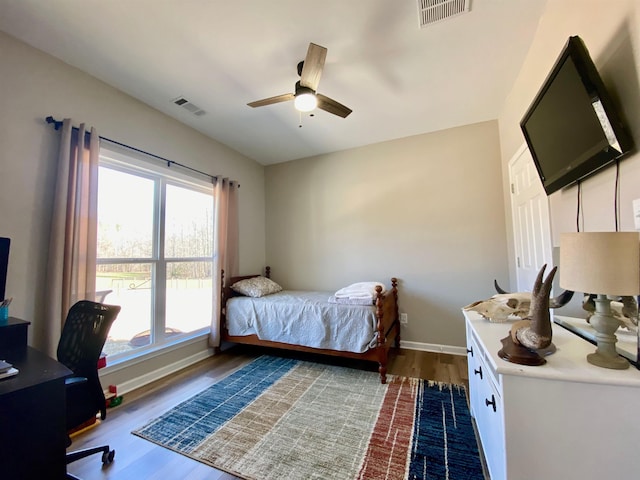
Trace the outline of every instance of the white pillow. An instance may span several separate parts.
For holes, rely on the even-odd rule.
[[[282,287],[268,278],[261,276],[251,278],[242,280],[235,283],[231,286],[231,289],[241,294],[252,297],[260,297],[282,291]]]

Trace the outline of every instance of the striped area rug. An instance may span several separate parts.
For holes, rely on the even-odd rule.
[[[133,433],[143,438],[239,477],[252,480],[353,479],[484,479],[475,436],[463,387],[389,375],[387,385],[380,384],[377,373],[286,358],[262,356],[219,382],[180,404]]]

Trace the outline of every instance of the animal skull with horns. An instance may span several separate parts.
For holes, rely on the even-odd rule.
[[[499,293],[486,300],[476,301],[462,308],[468,311],[476,311],[483,317],[494,323],[503,323],[512,318],[523,319],[530,315],[532,300],[532,296],[531,292],[519,292],[511,293],[507,292],[500,287],[495,279],[494,286]],[[549,308],[559,308],[567,304],[571,300],[574,291],[564,290],[560,295],[549,299]],[[547,265],[544,265],[541,270],[543,272]]]

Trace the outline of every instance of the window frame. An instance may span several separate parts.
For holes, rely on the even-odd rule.
[[[211,325],[192,331],[169,337],[165,335],[166,322],[167,274],[167,264],[172,263],[201,262],[211,262],[212,268],[215,252],[212,247],[210,256],[180,257],[165,257],[165,232],[166,194],[168,185],[203,193],[213,197],[213,190],[211,180],[207,175],[207,181],[178,171],[176,167],[160,164],[157,159],[145,155],[136,151],[101,145],[99,157],[99,166],[147,179],[153,182],[153,193],[152,252],[150,257],[137,257],[129,258],[115,257],[109,258],[105,257],[96,259],[96,265],[141,264],[151,264],[151,311],[149,344],[109,356],[109,364],[118,364],[150,353],[168,349],[178,344],[186,344],[197,338],[208,336],[211,330]],[[212,314],[213,314],[214,293],[212,284],[211,298]],[[213,229],[215,205],[213,205],[211,223]]]

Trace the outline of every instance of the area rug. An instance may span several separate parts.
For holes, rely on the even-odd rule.
[[[466,400],[465,387],[389,375],[387,385],[380,384],[378,373],[287,358],[263,356],[180,404],[133,433],[143,438],[241,478],[252,480],[353,479],[484,479],[477,443]]]

